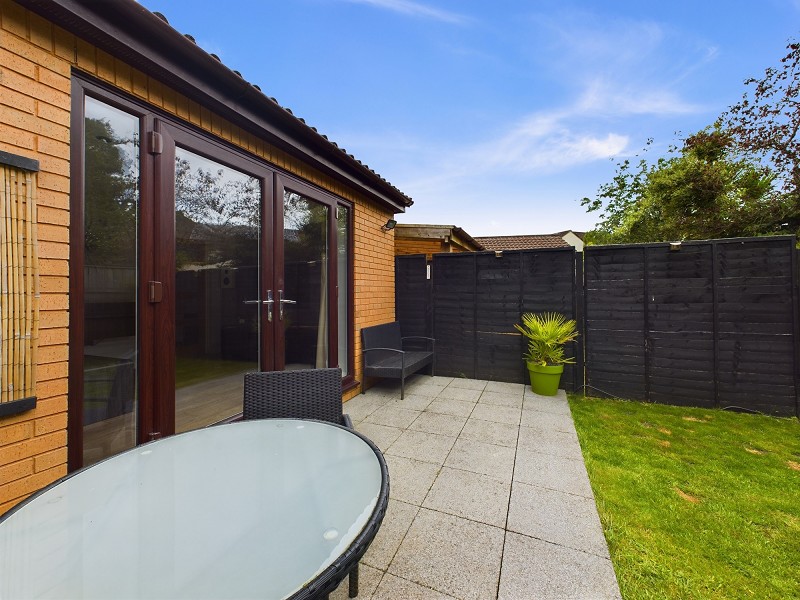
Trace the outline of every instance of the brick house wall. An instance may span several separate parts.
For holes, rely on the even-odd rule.
[[[355,356],[352,368],[357,380],[361,380],[359,328],[394,320],[394,234],[381,231],[381,226],[393,213],[367,200],[355,190],[319,172],[216,115],[204,107],[9,0],[0,0],[0,150],[38,160],[38,210],[40,298],[40,336],[35,390],[38,401],[35,409],[12,417],[0,417],[0,515],[32,493],[67,473],[67,423],[69,290],[70,80],[73,69],[88,73],[148,103],[154,105],[353,203]],[[361,389],[357,387],[346,392],[345,399],[353,396]]]

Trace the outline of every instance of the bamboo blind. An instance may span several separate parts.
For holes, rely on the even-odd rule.
[[[35,375],[39,319],[38,245],[36,226],[36,184],[37,174],[0,163],[0,403],[34,396]]]

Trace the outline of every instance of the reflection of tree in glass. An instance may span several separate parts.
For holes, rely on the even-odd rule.
[[[133,139],[124,139],[117,137],[110,123],[104,119],[85,118],[85,260],[88,265],[132,266],[136,262],[136,224],[138,189],[138,168],[136,153],[125,147],[130,144],[139,149],[135,133]]]
[[[285,255],[286,261],[310,261],[321,260],[320,252],[324,252],[327,246],[327,207],[310,201],[302,196],[292,192],[286,192],[284,196],[284,223]]]
[[[194,169],[190,160],[176,157],[175,205],[176,211],[177,256],[178,269],[189,264],[222,265],[229,267],[257,264],[258,245],[253,243],[259,236],[260,200],[260,182],[256,179],[220,168],[216,172],[200,167]]]

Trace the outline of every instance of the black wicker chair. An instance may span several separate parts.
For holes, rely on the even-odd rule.
[[[401,337],[401,330],[399,322],[392,322],[374,326],[361,328],[363,372],[365,376],[401,379],[401,399],[404,398],[405,379],[410,375],[430,365],[430,375],[434,375],[435,338],[416,336]],[[422,342],[427,348],[414,350],[405,347],[407,340],[413,340],[417,343]],[[362,394],[366,391],[362,384]]]
[[[243,420],[271,418],[313,419],[330,422],[354,429],[351,419],[342,409],[342,377],[340,368],[327,368],[286,371],[271,371],[246,373],[244,377]],[[349,598],[355,598],[358,594],[358,562],[349,573]]]

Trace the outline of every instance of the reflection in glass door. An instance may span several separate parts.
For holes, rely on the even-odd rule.
[[[84,136],[84,194],[83,383],[82,414],[83,438],[82,459],[85,466],[136,445],[138,392],[137,383],[137,238],[139,195],[139,118],[88,97],[85,101]]]
[[[175,433],[206,426],[234,415],[242,411],[242,373],[259,369],[259,232],[261,193],[259,180],[183,149],[176,147],[175,212],[176,258],[175,271],[175,318],[176,354]]]
[[[284,196],[284,289],[279,291],[279,319],[283,324],[285,346],[284,369],[319,368],[328,367],[328,207],[286,189]]]

